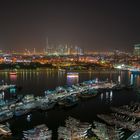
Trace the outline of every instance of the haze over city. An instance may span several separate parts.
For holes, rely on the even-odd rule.
[[[76,45],[84,49],[94,50],[99,51],[112,51],[117,49],[122,50],[128,51],[133,49],[133,44],[139,43],[140,29],[140,7],[139,9],[140,2],[137,0],[73,0],[19,0],[1,0],[0,5],[0,49],[13,50],[20,51],[26,49],[31,49],[36,48],[36,50],[42,51],[46,46],[46,39],[48,36],[49,43],[57,47],[57,45],[62,44]]]
[[[140,0],[0,0],[0,140],[140,140]]]

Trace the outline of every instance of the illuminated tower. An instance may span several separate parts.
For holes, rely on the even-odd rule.
[[[49,47],[48,36],[46,39],[46,54],[50,55],[51,53],[51,48]]]

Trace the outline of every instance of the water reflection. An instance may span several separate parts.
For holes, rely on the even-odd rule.
[[[103,101],[103,98],[104,94],[102,92],[100,96],[101,97],[101,101]]]
[[[77,84],[79,81],[79,74],[77,73],[67,73],[67,85],[70,86],[74,84]]]
[[[106,92],[106,100],[108,100],[108,94],[110,93]]]
[[[105,93],[101,93],[100,98],[102,103],[103,101],[107,104],[111,104],[113,101],[113,91],[106,91]]]
[[[33,111],[31,117],[29,116],[25,116],[9,120],[12,129],[13,135],[17,137],[21,137],[23,135],[18,132],[22,132],[24,130],[30,129],[34,127],[35,125],[43,123],[45,124],[49,124],[50,129],[56,130],[60,125],[64,124],[64,121],[67,116],[72,116],[77,118],[78,119],[83,120],[87,120],[91,123],[94,119],[98,119],[95,116],[100,113],[100,114],[104,112],[108,112],[109,108],[112,104],[115,105],[119,106],[123,104],[128,104],[129,102],[137,99],[137,97],[134,92],[127,90],[125,90],[121,92],[111,91],[105,92],[105,91],[100,95],[98,95],[94,98],[90,100],[86,101],[81,101],[79,105],[74,108],[66,110],[62,109],[56,107],[55,109],[51,110],[48,112]],[[96,72],[96,73],[91,72],[90,74],[88,73],[79,72],[78,76],[67,76],[65,72],[61,72],[50,70],[45,70],[47,69],[43,70],[20,70],[19,69],[17,77],[18,76],[15,80],[15,84],[23,86],[23,88],[21,92],[20,90],[20,94],[35,94],[35,96],[39,96],[43,94],[46,89],[54,89],[58,86],[70,85],[92,79],[100,80],[104,80],[108,79],[109,83],[111,81],[116,82],[120,80],[121,84],[127,84],[124,82],[131,82],[135,83],[136,81],[136,85],[140,85],[140,77],[136,75],[129,75],[131,74],[127,72],[117,73],[119,72],[114,73],[109,71],[105,73]],[[12,80],[9,76],[5,75],[5,72],[2,73],[4,74],[0,73],[0,82],[2,79],[9,84]],[[8,95],[12,97],[13,94]],[[89,114],[91,115],[86,115]]]
[[[35,94],[41,94],[42,91],[47,88],[48,89],[53,89],[57,86],[63,86],[67,84],[68,86],[72,86],[71,85],[91,79],[104,80],[108,79],[108,81],[118,82],[121,84],[131,84],[139,88],[140,86],[140,75],[132,74],[129,72],[125,71],[113,73],[113,72],[100,73],[98,72],[79,72],[78,74],[74,73],[74,75],[68,76],[67,77],[67,73],[63,71],[59,71],[48,69],[43,70],[39,69],[40,70],[20,70],[16,71],[19,73],[16,75],[9,75],[9,73],[5,70],[1,71],[0,74],[0,81],[3,80],[7,83],[10,84],[14,84],[22,86],[24,86],[24,89],[31,91],[36,91],[37,93]],[[31,86],[32,85],[34,86]],[[37,87],[39,88],[36,88]]]
[[[110,99],[109,97],[110,101],[111,103],[113,98],[113,93],[114,92],[110,91]]]
[[[140,88],[140,75],[136,74],[131,74],[130,77],[130,84],[134,85],[135,87]]]
[[[17,75],[10,75],[10,80],[15,82],[17,79]]]
[[[118,78],[118,82],[120,85],[121,81],[121,76],[119,74]]]
[[[134,77],[132,73],[130,76],[130,84],[133,85],[134,83]]]

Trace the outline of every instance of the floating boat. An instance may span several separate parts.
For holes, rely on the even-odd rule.
[[[30,112],[32,110],[28,109],[20,108],[16,108],[14,112],[14,114],[16,117],[24,115]]]
[[[81,122],[78,120],[74,118],[70,117],[68,117],[68,118],[65,122],[65,127],[60,126],[58,129],[58,140],[65,139],[69,140],[76,139],[74,140],[78,139],[76,140],[80,139],[84,139],[88,138],[87,134],[89,129],[91,129],[91,124],[90,124],[86,122]]]
[[[22,98],[22,100],[25,104],[26,103],[30,102],[35,101],[35,98],[33,94],[28,94],[26,95]]]
[[[117,140],[121,138],[119,137],[123,138],[124,134],[123,136],[124,130],[123,132],[121,128],[120,128],[109,126],[105,124],[94,121],[93,124],[94,124],[94,128],[92,128],[92,130],[94,133],[98,138],[98,139],[102,140],[106,139],[107,140]]]
[[[11,135],[12,133],[8,126],[1,124],[0,125],[0,134],[5,135]]]
[[[32,129],[25,131],[23,131],[24,138],[22,139],[25,140],[51,140],[52,138],[52,131],[48,129],[48,127],[44,124],[40,125],[39,125]]]
[[[53,108],[56,104],[56,102],[54,101],[48,101],[50,102],[45,102],[40,105],[40,109],[43,110],[49,110]]]
[[[87,90],[79,94],[78,93],[78,97],[85,99],[83,98],[87,99],[85,98],[90,98],[95,97],[98,93],[99,92],[95,89],[90,89],[92,90]]]
[[[7,109],[3,110],[1,110],[0,113],[0,122],[2,122],[12,118],[13,116],[13,112],[11,110]]]
[[[60,140],[64,139],[65,140],[65,139],[70,140],[72,139],[72,133],[70,129],[66,127],[61,126],[59,127],[57,133],[58,131],[58,140]]]
[[[20,102],[16,104],[14,111],[14,115],[18,117],[19,116],[25,115],[26,114],[30,112],[32,108],[31,108],[26,105],[25,106],[23,102]]]
[[[0,91],[3,91],[11,88],[15,88],[16,86],[17,85],[8,84],[10,85],[7,84],[3,84],[5,85],[0,85]]]
[[[30,109],[35,109],[37,105],[37,100],[36,102],[35,98],[33,94],[27,94],[29,95],[25,95],[22,99],[22,103],[23,102],[25,108]]]
[[[70,95],[64,98],[59,101],[58,100],[58,105],[59,105],[65,108],[72,107],[78,104],[78,99],[76,95]]]

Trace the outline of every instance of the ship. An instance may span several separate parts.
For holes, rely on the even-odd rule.
[[[8,126],[1,124],[0,125],[0,134],[8,136],[6,135],[12,135],[12,133]]]
[[[49,110],[53,108],[55,108],[53,107],[57,104],[56,103],[55,101],[47,101],[49,102],[45,102],[41,104],[39,108],[42,110]]]
[[[95,97],[98,93],[99,92],[95,89],[89,89],[85,91],[80,93],[79,95],[78,93],[78,97],[84,99],[91,98]]]
[[[79,101],[76,95],[70,95],[64,98],[59,101],[58,100],[58,105],[62,106],[64,108],[72,107],[78,104],[78,100]]]
[[[32,110],[28,109],[20,108],[16,108],[14,112],[14,114],[16,117],[24,115],[30,112]]]
[[[14,115],[18,117],[19,116],[21,116],[30,112],[32,108],[29,107],[22,102],[20,102],[16,104],[14,111]]]
[[[33,94],[28,94],[24,96],[21,101],[23,102],[24,106],[24,108],[31,109],[35,109],[37,106],[37,102]]]
[[[13,112],[8,109],[4,109],[6,110],[1,110],[0,113],[0,122],[2,122],[12,118],[13,116]]]
[[[94,128],[92,128],[92,130],[96,136],[97,136],[99,140],[105,140],[103,139],[110,140],[119,140],[124,137],[124,131],[122,131],[122,128],[119,128],[106,125],[106,124],[94,121],[93,124],[94,124]]]
[[[64,139],[71,140],[76,139],[74,140],[78,139],[76,140],[84,139],[88,138],[88,130],[90,130],[92,125],[86,122],[81,122],[78,120],[74,118],[69,116],[67,120],[65,122],[65,127],[61,126],[58,128],[58,140],[60,140]]]
[[[40,124],[42,125],[39,125],[35,127],[32,129],[25,131],[23,131],[23,137],[24,135],[23,140],[51,140],[52,138],[52,130],[47,129],[49,128],[44,124]]]

